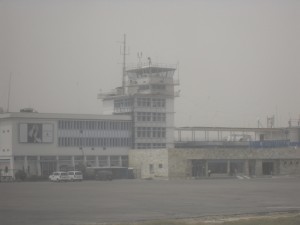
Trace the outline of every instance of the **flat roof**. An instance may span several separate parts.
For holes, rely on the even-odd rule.
[[[288,128],[252,128],[234,127],[176,127],[175,130],[178,131],[235,131],[252,132],[265,132],[278,131],[282,131]]]
[[[149,72],[153,73],[162,72],[170,71],[174,71],[176,70],[175,68],[167,67],[151,66],[145,66],[147,67],[135,68],[127,70],[126,71],[126,72],[143,73],[151,73]]]
[[[131,120],[131,116],[129,115],[117,115],[89,114],[76,114],[56,113],[47,113],[27,112],[7,112],[9,113],[4,113],[0,114],[0,119],[19,118],[30,118],[35,119],[33,118],[42,119],[69,119],[88,120]]]

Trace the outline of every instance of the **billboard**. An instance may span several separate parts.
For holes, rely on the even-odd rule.
[[[23,123],[19,125],[19,141],[22,143],[52,143],[53,141],[53,124],[32,123],[31,123]]]

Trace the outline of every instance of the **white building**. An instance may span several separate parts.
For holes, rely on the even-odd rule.
[[[30,112],[17,112],[13,113],[4,113],[0,114],[0,169],[3,176],[13,176],[19,170],[24,170],[29,175],[47,176],[53,171],[71,168],[75,168],[81,163],[94,167],[128,167],[128,151],[131,147],[132,143],[131,135],[132,129],[132,124],[131,117],[127,115],[87,115],[65,114],[54,114]]]
[[[117,115],[118,114],[126,114],[132,116],[133,126],[133,149],[149,149],[170,148],[174,147],[174,98],[178,96],[179,92],[174,91],[174,86],[179,84],[179,82],[173,78],[176,69],[173,67],[164,67],[150,64],[144,67],[138,67],[125,70],[123,86],[115,89],[111,92],[99,94],[98,98],[103,99],[104,113]]]

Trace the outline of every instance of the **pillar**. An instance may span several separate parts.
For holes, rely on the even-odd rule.
[[[14,178],[15,178],[14,169],[14,156],[11,156],[10,162],[10,166],[9,169],[10,167],[9,174]]]
[[[248,176],[250,175],[249,172],[249,161],[247,160],[245,160],[244,165],[244,174]]]
[[[24,156],[24,169],[25,171],[24,172],[28,175],[29,175],[28,166],[28,160],[27,156]]]
[[[208,161],[206,159],[205,164],[205,175],[207,178],[208,174]]]
[[[40,156],[37,156],[37,175],[40,176],[42,175],[41,170],[41,165]]]
[[[255,167],[255,174],[259,176],[263,175],[262,166],[262,160],[256,160]]]
[[[108,163],[107,161],[108,167],[112,167],[111,166],[110,156],[107,156]]]
[[[94,156],[96,157],[96,167],[99,167],[99,157],[98,156]]]
[[[230,175],[230,160],[227,160],[227,175]]]
[[[59,156],[56,156],[56,171],[57,171],[61,170],[58,168],[60,168],[59,161]]]
[[[119,165],[121,168],[122,164],[122,159],[120,155],[119,157]]]
[[[72,166],[74,169],[75,171],[75,156],[72,156],[71,158],[72,162]]]

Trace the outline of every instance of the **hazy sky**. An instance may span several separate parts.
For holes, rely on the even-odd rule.
[[[22,108],[32,107],[41,112],[78,113],[96,114],[101,113],[101,102],[95,98],[100,89],[109,90],[121,84],[122,58],[120,54],[120,42],[126,32],[130,55],[126,58],[129,63],[137,63],[137,52],[143,52],[145,63],[146,57],[151,56],[153,63],[179,63],[179,71],[181,96],[175,100],[176,126],[238,126],[255,127],[259,118],[265,127],[267,116],[275,115],[277,126],[287,126],[289,118],[298,119],[300,112],[300,0],[264,0],[250,1],[233,0],[181,1],[177,0],[135,1],[117,0],[113,1],[89,0],[38,0],[34,1],[24,0],[0,0],[0,106],[7,110],[9,78],[12,73],[10,101],[9,106],[10,111],[18,111]]]

